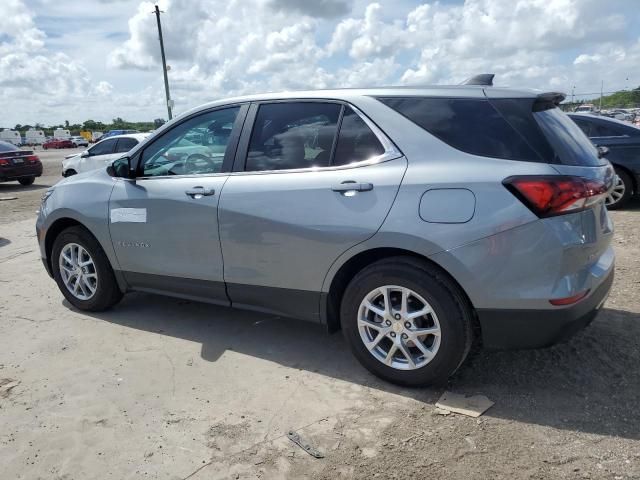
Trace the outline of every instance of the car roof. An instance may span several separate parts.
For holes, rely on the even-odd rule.
[[[346,100],[360,96],[386,97],[393,96],[457,97],[484,98],[535,98],[544,93],[542,90],[528,89],[517,89],[505,87],[491,87],[476,85],[434,85],[432,86],[396,86],[365,88],[349,88],[318,90],[287,91],[255,94],[226,98],[207,103],[194,108],[180,115],[181,117],[214,107],[228,104],[250,102],[291,99],[315,99]]]

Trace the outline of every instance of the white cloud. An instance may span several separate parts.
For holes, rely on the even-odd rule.
[[[315,0],[160,0],[171,91],[178,112],[212,99],[252,92],[294,89],[402,84],[458,83],[475,73],[494,72],[497,84],[559,90],[597,91],[603,79],[607,90],[640,85],[640,16],[630,0],[474,0],[421,3],[417,0]],[[107,119],[117,116],[141,119],[164,115],[164,96],[156,25],[152,2],[135,0],[80,5],[75,13],[92,16],[90,22],[82,21],[81,28],[60,30],[50,38],[38,22],[55,12],[73,10],[71,0],[5,0],[6,19],[0,27],[0,101],[11,108],[8,117],[21,123],[64,118],[82,120],[88,117]],[[37,2],[28,9],[23,2]]]

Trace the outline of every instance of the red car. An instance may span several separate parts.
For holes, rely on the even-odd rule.
[[[56,149],[65,148],[74,148],[74,144],[71,140],[63,139],[51,139],[46,142],[42,145],[45,150],[51,148],[58,148]]]

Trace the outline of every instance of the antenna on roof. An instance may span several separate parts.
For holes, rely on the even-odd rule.
[[[461,85],[467,85],[488,86],[493,86],[493,79],[495,76],[495,74],[478,74],[468,79],[461,83]]]

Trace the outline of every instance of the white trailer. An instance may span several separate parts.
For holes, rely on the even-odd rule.
[[[22,140],[19,132],[9,129],[5,129],[0,132],[0,140],[8,142],[18,146],[22,145]]]
[[[38,130],[31,128],[26,132],[25,137],[25,143],[28,145],[40,145],[44,143],[46,139],[43,130]]]
[[[53,138],[56,139],[70,139],[71,135],[70,136],[70,131],[66,129],[61,129],[59,128],[53,131]]]
[[[103,133],[104,132],[98,131],[93,131],[92,134],[92,140],[90,141],[95,142],[97,141],[102,137]]]

